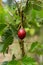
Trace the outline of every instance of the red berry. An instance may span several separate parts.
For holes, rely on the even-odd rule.
[[[20,39],[24,39],[26,35],[26,31],[22,28],[18,31],[18,36]]]

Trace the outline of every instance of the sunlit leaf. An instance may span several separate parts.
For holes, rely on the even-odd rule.
[[[18,61],[15,60],[11,61],[6,65],[20,65],[22,64]]]
[[[27,56],[23,58],[22,61],[23,65],[37,65],[37,62],[33,59],[35,58],[27,57]]]

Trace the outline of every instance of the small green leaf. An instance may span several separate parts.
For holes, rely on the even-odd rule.
[[[22,64],[18,61],[15,60],[11,61],[6,65],[20,65]]]
[[[43,42],[42,45],[41,43],[36,51],[37,54],[39,55],[43,55]]]
[[[18,35],[17,34],[17,29],[16,25],[10,24],[10,26],[12,30],[14,36]]]
[[[0,24],[0,35],[2,35],[4,28],[8,25],[4,24]]]
[[[42,8],[41,6],[37,4],[33,4],[33,8],[36,10],[40,11]]]
[[[0,43],[0,52],[2,52],[4,44]]]
[[[2,36],[2,44],[4,45],[0,45],[3,47],[1,52],[3,52],[4,53],[10,44],[11,45],[13,42],[13,37],[14,39],[13,34],[11,30],[12,29],[7,28],[9,29],[5,31]]]
[[[33,42],[29,51],[32,52],[33,52],[38,48],[39,44],[38,42]]]
[[[6,63],[5,61],[3,64],[8,65],[38,65],[38,64],[34,59],[34,58],[29,57],[25,56],[20,60],[13,60]]]
[[[25,65],[37,65],[36,61],[34,60],[35,59],[30,57],[24,56],[22,60],[22,64]]]
[[[31,11],[32,6],[31,2],[28,0],[28,2],[25,7],[24,9],[24,13],[27,14],[29,14],[30,9]]]
[[[39,49],[35,52],[39,55],[43,55],[43,50],[41,49]]]
[[[5,23],[5,12],[3,7],[1,5],[0,7],[0,23],[3,23],[1,24]]]

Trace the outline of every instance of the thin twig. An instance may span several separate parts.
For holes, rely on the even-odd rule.
[[[13,14],[8,10],[9,15],[12,17],[13,17]]]
[[[27,9],[28,1],[30,0],[27,0],[26,3],[26,7]]]
[[[25,54],[24,45],[24,41],[22,40],[19,41],[19,42],[21,50],[22,50],[22,58]]]
[[[18,10],[19,16],[20,14],[20,10],[19,5],[16,1],[16,0],[13,1],[17,4],[16,5]]]

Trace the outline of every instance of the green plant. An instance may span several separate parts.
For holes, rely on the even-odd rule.
[[[20,2],[16,2],[16,0],[15,1],[15,3],[10,7],[8,6],[4,7],[1,3],[0,10],[0,35],[2,39],[2,41],[0,43],[0,52],[1,52],[5,53],[7,50],[10,44],[11,45],[13,42],[14,37],[16,37],[17,36],[18,38],[17,32],[19,31],[17,30],[21,30],[19,29],[24,28],[26,32],[27,36],[34,36],[35,34],[39,34],[40,29],[43,24],[43,2],[42,1],[34,0],[28,0],[18,3]],[[24,57],[20,60],[14,60],[13,58],[13,60],[9,62],[9,61],[3,63],[2,65],[38,65],[38,64],[35,59],[34,61],[34,58],[28,57],[26,56],[25,58],[24,44],[24,40],[22,39],[26,36],[24,35],[25,36],[21,39],[20,35],[19,37],[20,37],[19,42],[22,52],[22,56]],[[43,49],[43,44],[39,45],[41,44],[37,42],[33,42],[35,43],[32,43],[31,47],[29,51],[29,52],[39,54],[39,55],[42,54],[43,56],[43,51],[42,53]]]

